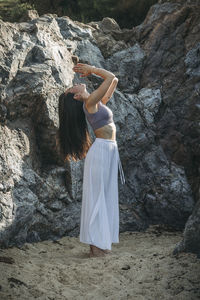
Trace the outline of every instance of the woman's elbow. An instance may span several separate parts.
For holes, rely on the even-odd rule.
[[[118,78],[116,77],[114,77],[113,82],[116,86],[118,83]]]

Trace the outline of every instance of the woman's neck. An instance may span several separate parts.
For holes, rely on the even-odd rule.
[[[90,95],[90,93],[86,91],[83,95],[82,98],[83,102],[87,103],[87,101]]]

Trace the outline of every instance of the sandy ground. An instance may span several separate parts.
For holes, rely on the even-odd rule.
[[[182,234],[179,232],[173,232],[161,230],[158,226],[152,226],[147,231],[142,233],[136,232],[126,232],[120,234],[120,243],[112,245],[112,255],[109,254],[105,257],[89,258],[89,246],[79,242],[79,238],[69,237],[65,237],[55,242],[47,241],[32,244],[27,243],[20,248],[16,247],[0,250],[0,257],[11,257],[11,263],[0,261],[0,300],[6,300],[13,299],[17,300],[42,299],[40,300],[87,299],[108,299],[116,300],[123,299],[146,300],[172,299],[187,300],[193,300],[200,299],[200,260],[193,254],[182,253],[175,256],[172,253],[176,243],[181,240]]]

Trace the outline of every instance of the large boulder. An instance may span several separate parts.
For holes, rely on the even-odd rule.
[[[191,216],[189,218],[186,224],[183,235],[183,240],[178,243],[175,248],[173,253],[176,254],[180,252],[189,252],[196,253],[199,258],[200,258],[200,201],[198,201]]]
[[[196,17],[198,7],[188,4],[182,5],[178,3],[161,3],[153,6],[144,22],[131,30],[121,30],[114,20],[106,18],[101,21],[87,24],[73,21],[68,17],[58,17],[54,15],[45,15],[26,22],[12,24],[0,22],[1,47],[0,51],[1,69],[0,97],[0,130],[1,134],[0,167],[0,243],[2,247],[47,239],[55,239],[65,235],[77,236],[79,234],[83,171],[84,161],[63,163],[60,158],[57,135],[58,129],[58,98],[65,88],[80,81],[79,76],[72,71],[72,55],[78,55],[80,61],[111,70],[120,80],[114,95],[107,105],[112,109],[117,129],[117,142],[127,185],[122,186],[119,177],[120,230],[143,230],[151,224],[164,224],[180,230],[184,228],[185,224],[192,212],[197,199],[198,171],[196,164],[199,158],[199,139],[198,114],[196,110],[198,103],[196,94],[199,89],[198,77],[199,72],[198,59],[199,40],[198,31],[199,21]],[[96,88],[103,80],[97,76],[90,76],[81,80],[87,84],[89,92]],[[112,38],[108,46],[104,46],[108,36]],[[89,128],[93,140],[95,137],[90,126]]]

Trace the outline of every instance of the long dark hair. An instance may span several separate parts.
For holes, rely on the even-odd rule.
[[[70,157],[75,161],[83,159],[86,155],[92,143],[90,137],[86,120],[85,114],[83,110],[83,102],[78,100],[73,99],[74,93],[62,93],[59,98],[59,135],[60,150],[64,160],[65,161],[70,159]]]

